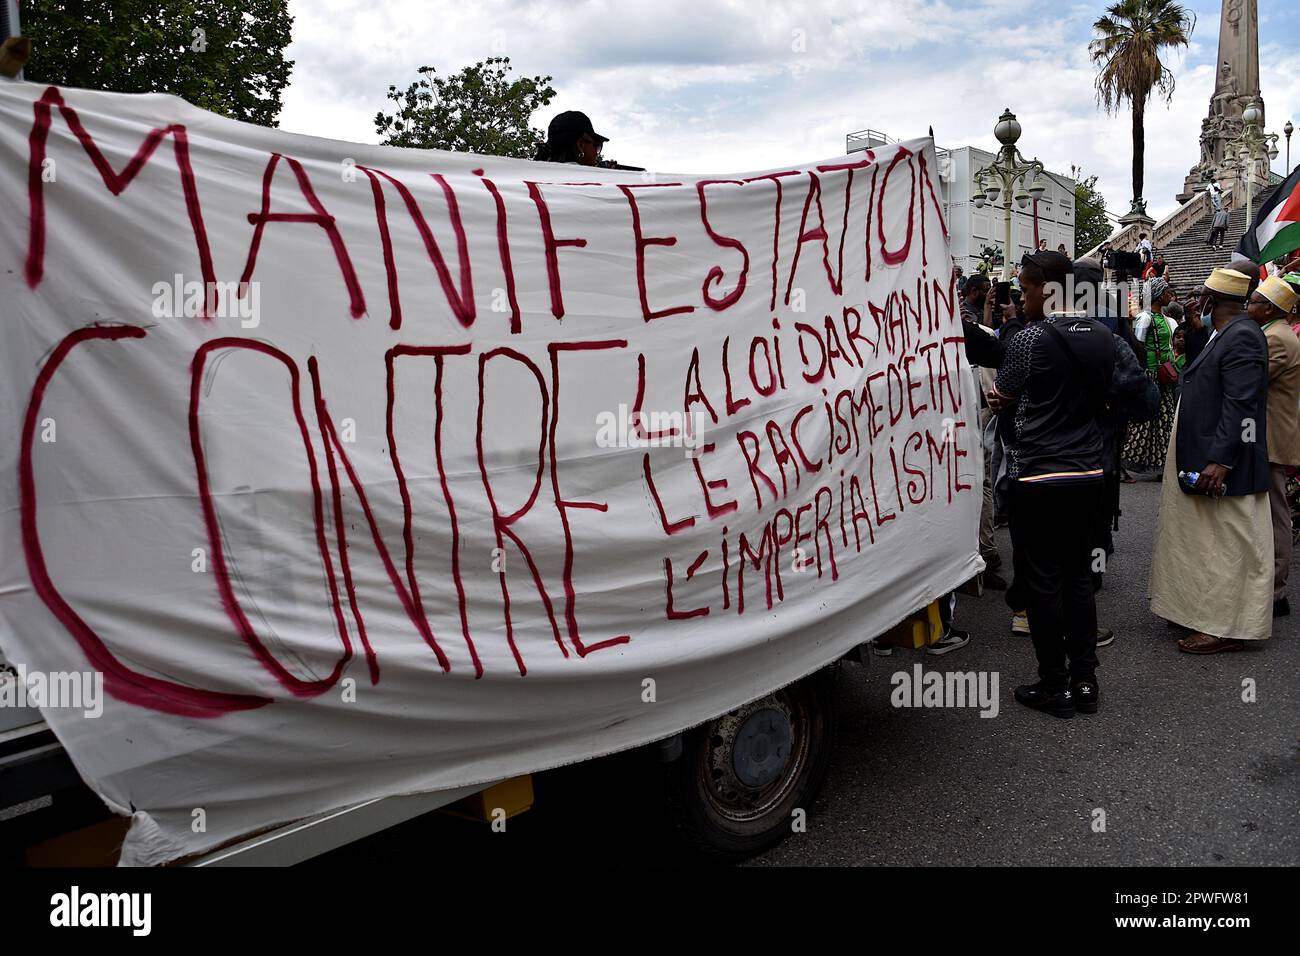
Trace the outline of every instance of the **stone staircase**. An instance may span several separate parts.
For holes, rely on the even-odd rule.
[[[1204,281],[1214,268],[1226,267],[1235,255],[1233,250],[1247,227],[1244,199],[1238,208],[1234,201],[1223,249],[1217,252],[1205,245],[1213,217],[1212,210],[1197,220],[1180,235],[1163,248],[1157,248],[1157,254],[1163,254],[1170,267],[1171,281],[1180,297]],[[1260,187],[1253,200],[1255,212],[1267,200],[1276,187]]]

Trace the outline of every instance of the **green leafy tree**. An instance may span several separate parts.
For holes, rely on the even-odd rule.
[[[1075,251],[1080,255],[1098,245],[1112,234],[1113,228],[1107,217],[1104,197],[1096,187],[1098,175],[1085,175],[1079,167],[1072,167],[1072,175],[1076,182],[1074,193],[1075,197]]]
[[[543,132],[530,126],[531,115],[554,98],[549,76],[510,78],[511,69],[509,57],[493,57],[444,78],[437,76],[434,67],[420,67],[421,79],[402,90],[390,85],[387,97],[397,106],[393,114],[378,113],[375,118],[376,129],[385,145],[458,151],[530,159],[545,137]]]
[[[1098,71],[1095,83],[1099,104],[1109,113],[1117,113],[1126,102],[1131,109],[1133,149],[1132,170],[1133,197],[1132,212],[1146,215],[1146,204],[1142,197],[1145,147],[1144,116],[1147,103],[1156,92],[1169,103],[1173,95],[1175,83],[1173,73],[1160,59],[1161,50],[1188,45],[1195,25],[1195,16],[1173,0],[1122,0],[1107,7],[1106,13],[1094,22],[1095,39],[1090,42],[1090,56]]]
[[[24,76],[33,82],[131,93],[158,92],[174,94],[198,106],[240,120],[275,127],[292,65],[283,55],[291,37],[292,18],[288,12],[288,0],[26,0],[22,12],[23,34],[32,40],[33,52]]]

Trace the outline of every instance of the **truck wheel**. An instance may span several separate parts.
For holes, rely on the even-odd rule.
[[[817,796],[829,767],[835,724],[832,669],[827,669],[694,729],[688,734],[682,757],[670,765],[670,808],[674,826],[692,849],[717,860],[732,861],[742,860],[774,845],[791,832],[795,809],[807,811]]]

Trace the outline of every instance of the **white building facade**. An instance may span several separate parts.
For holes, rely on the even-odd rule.
[[[994,247],[1001,253],[1004,241],[1005,220],[1004,197],[1000,196],[997,205],[977,208],[972,201],[974,172],[995,160],[995,154],[973,147],[936,148],[943,210],[949,231],[953,258],[968,275],[976,270],[985,247]],[[1075,250],[1075,179],[1047,170],[1041,180],[1046,190],[1037,205],[1037,236],[1054,252],[1062,243],[1071,259],[1082,250]],[[1022,210],[1012,199],[1011,263],[1017,264],[1024,254],[1035,249],[1035,209],[1032,201]],[[845,150],[850,153],[896,141],[876,131],[866,130],[848,135]]]

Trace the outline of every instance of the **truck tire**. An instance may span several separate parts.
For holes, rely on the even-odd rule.
[[[669,807],[673,825],[690,849],[714,860],[732,862],[743,860],[775,845],[792,832],[797,810],[807,813],[818,794],[829,769],[835,729],[833,668],[829,668],[689,731],[681,758],[669,765]]]

